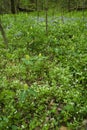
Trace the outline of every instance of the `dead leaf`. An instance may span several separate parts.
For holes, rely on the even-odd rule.
[[[69,130],[67,127],[63,126],[61,126],[59,130]]]

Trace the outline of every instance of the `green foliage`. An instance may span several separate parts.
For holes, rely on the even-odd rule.
[[[72,23],[66,22],[63,24],[59,22],[53,23],[55,22],[50,21],[49,24],[48,36],[46,36],[44,20],[38,23],[37,22],[35,17],[31,17],[27,14],[20,14],[13,16],[5,15],[2,20],[6,29],[6,33],[8,37],[9,41],[9,47],[7,50],[4,46],[0,37],[1,42],[0,45],[0,129],[13,130],[56,130],[62,125],[64,124],[74,129],[78,128],[79,124],[86,118],[87,114],[87,91],[86,93],[87,85],[87,30],[86,24],[79,21],[71,22]]]

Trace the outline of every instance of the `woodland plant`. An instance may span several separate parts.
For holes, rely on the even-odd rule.
[[[69,23],[68,22],[64,24],[56,22],[53,26],[49,22],[48,31],[48,36],[46,36],[44,22],[39,22],[39,24],[27,15],[25,14],[20,14],[16,16],[16,19],[12,16],[7,15],[3,17],[4,25],[9,42],[8,48],[7,50],[1,42],[0,45],[0,103],[0,129],[4,129],[9,130],[9,129],[16,130],[52,130],[58,130],[62,126],[68,127],[74,130],[78,128],[83,120],[87,118],[87,91],[86,93],[87,85],[87,72],[86,74],[87,68],[87,42],[86,44],[87,39],[86,35],[87,33],[86,26],[77,21],[74,24],[73,22]],[[86,27],[84,31],[84,26]]]

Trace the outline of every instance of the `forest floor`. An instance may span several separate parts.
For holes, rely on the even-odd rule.
[[[35,15],[24,14],[10,15],[5,15],[1,18],[5,32],[9,42],[8,44],[8,48],[5,47],[2,36],[0,34],[0,112],[0,129],[13,130],[58,130],[60,127],[60,130],[67,130],[67,128],[74,130],[81,129],[86,130],[82,123],[83,121],[87,119],[87,58],[87,26],[86,17],[83,18],[82,12],[71,15],[71,14],[66,14],[63,16],[49,16],[47,23],[45,19],[45,15],[40,17],[36,17]],[[86,11],[84,15],[86,15]]]

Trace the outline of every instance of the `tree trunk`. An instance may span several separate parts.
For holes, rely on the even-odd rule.
[[[0,22],[0,29],[4,42],[7,48],[8,44],[8,43],[5,32]]]
[[[12,14],[16,14],[16,4],[15,0],[10,0],[11,4],[11,12]]]
[[[68,1],[68,10],[70,13],[70,5],[71,1],[69,0]]]
[[[45,7],[46,5],[45,9],[46,17],[46,33],[48,36],[48,0],[45,1]]]

